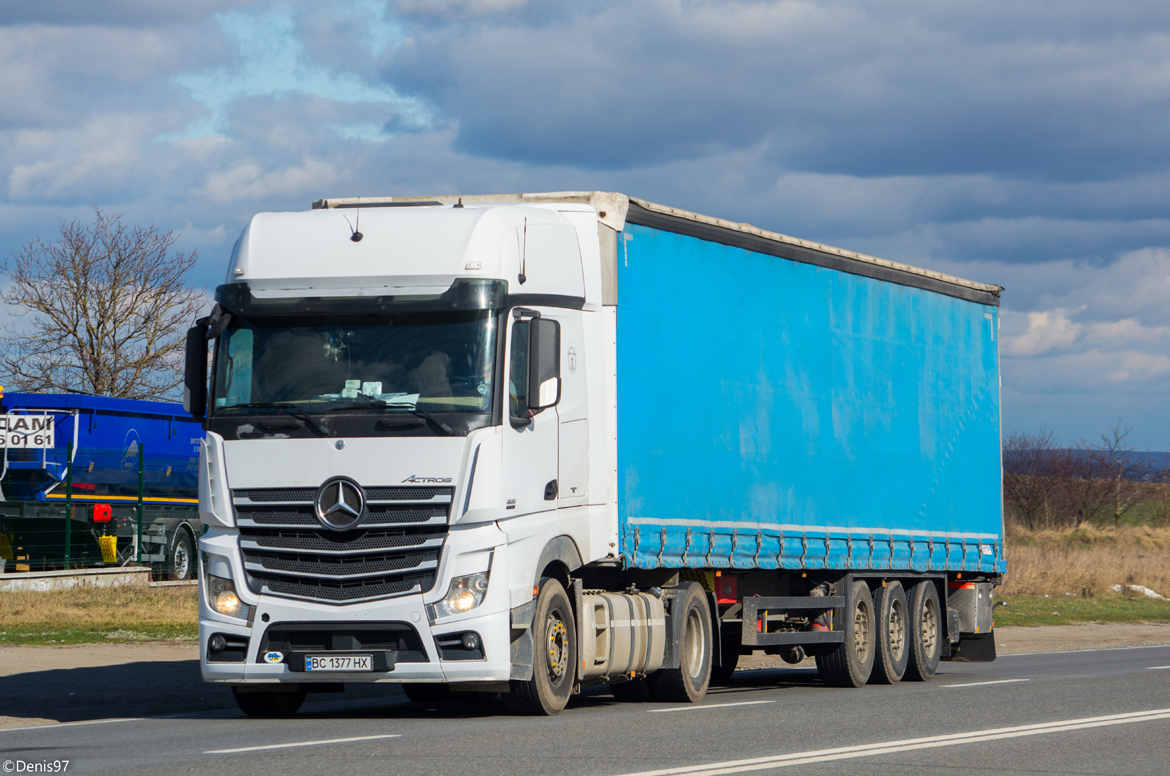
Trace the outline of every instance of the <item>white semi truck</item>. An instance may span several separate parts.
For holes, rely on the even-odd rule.
[[[400,682],[411,698],[433,700],[456,692],[499,693],[520,713],[556,714],[582,685],[608,684],[617,698],[693,702],[734,669],[738,655],[761,649],[794,661],[813,654],[825,683],[846,686],[930,679],[940,659],[993,660],[991,595],[1004,570],[999,481],[998,288],[610,193],[570,193],[320,200],[309,212],[256,214],[237,242],[213,311],[189,332],[185,403],[207,430],[200,458],[200,648],[204,680],[231,685],[241,709],[254,716],[295,714],[309,691],[335,691],[353,682]]]

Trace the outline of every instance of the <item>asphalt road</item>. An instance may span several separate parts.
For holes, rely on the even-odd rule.
[[[739,773],[829,774],[1168,774],[1170,766],[1170,646],[1006,656],[991,664],[943,664],[934,681],[848,690],[823,687],[812,668],[737,672],[729,686],[714,688],[699,705],[621,704],[600,688],[586,690],[557,718],[512,717],[496,704],[426,708],[411,703],[394,688],[363,688],[358,696],[317,696],[292,720],[253,720],[227,708],[130,719],[126,708],[105,708],[80,721],[0,729],[0,766],[6,773],[53,772],[54,762],[69,761],[66,773],[265,775],[278,774],[442,774],[446,776],[582,775],[699,776]],[[0,705],[13,706],[4,688],[0,688]]]

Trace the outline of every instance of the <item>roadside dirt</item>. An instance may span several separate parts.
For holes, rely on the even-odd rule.
[[[236,708],[229,689],[203,683],[199,674],[197,645],[189,643],[155,643],[42,646],[0,646],[0,729],[81,720],[172,715]],[[1170,623],[1125,623],[1027,627],[1007,627],[996,630],[998,654],[1113,648],[1170,644]],[[780,658],[759,654],[740,658],[741,670],[788,668]],[[355,688],[347,697],[399,692],[390,685]],[[800,665],[812,666],[810,659]]]

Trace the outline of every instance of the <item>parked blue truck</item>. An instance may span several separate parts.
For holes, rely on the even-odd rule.
[[[195,546],[203,528],[198,516],[198,447],[203,435],[201,424],[176,404],[73,394],[7,393],[0,397],[0,535],[8,572],[20,567],[60,568],[68,557],[69,565],[104,565],[96,540],[100,534],[118,535],[118,559],[111,563],[140,562],[151,564],[168,577],[186,579],[195,576]],[[52,428],[51,447],[19,436],[40,422]],[[67,556],[62,526],[67,501],[72,518]],[[144,516],[141,549],[138,553],[138,514],[140,483]]]
[[[1002,289],[608,192],[322,200],[309,212],[258,214],[237,241],[214,311],[189,332],[186,403],[209,431],[201,452],[200,509],[205,522],[200,613],[203,678],[232,686],[241,708],[254,715],[294,714],[306,693],[356,682],[398,682],[411,698],[432,700],[452,691],[499,693],[521,713],[556,714],[582,685],[608,684],[616,698],[695,702],[745,654],[760,649],[794,662],[814,655],[823,681],[840,686],[931,679],[940,659],[994,660],[992,593],[1005,571],[1000,481],[998,305]]]

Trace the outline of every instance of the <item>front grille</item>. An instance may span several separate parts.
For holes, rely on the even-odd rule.
[[[233,498],[248,585],[254,592],[333,603],[348,603],[430,590],[433,586],[448,523],[453,489],[445,488],[368,487],[366,509],[356,527],[342,533],[321,526],[315,512],[316,489],[298,488],[234,490]]]

